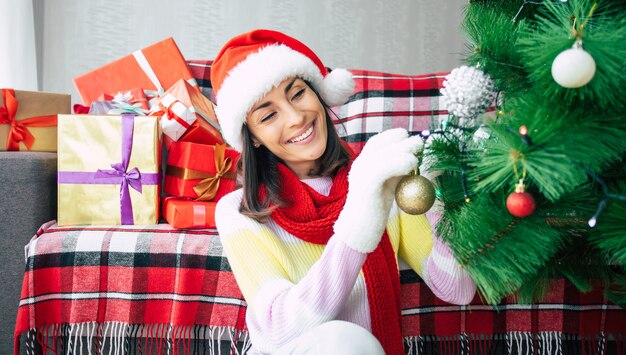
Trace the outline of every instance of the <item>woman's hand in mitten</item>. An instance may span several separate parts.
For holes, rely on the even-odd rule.
[[[392,129],[380,133],[368,140],[361,153],[353,163],[348,177],[349,185],[347,199],[343,209],[334,225],[335,235],[340,238],[350,247],[361,252],[372,252],[378,244],[385,228],[390,209],[394,198],[395,188],[401,177],[407,174],[418,165],[418,159],[415,154],[423,148],[423,142],[420,136],[409,137],[406,129]]]

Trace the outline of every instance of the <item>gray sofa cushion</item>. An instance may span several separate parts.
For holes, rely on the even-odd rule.
[[[0,291],[2,302],[0,306],[0,349],[7,351],[13,348],[13,334],[24,269],[24,247],[40,226],[45,222],[56,218],[56,188],[57,154],[40,152],[0,152],[0,261],[1,265],[0,280],[1,287]]]

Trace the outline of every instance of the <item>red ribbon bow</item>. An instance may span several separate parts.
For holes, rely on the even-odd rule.
[[[166,119],[172,119],[179,123],[183,128],[188,129],[192,126],[184,120],[171,110],[175,104],[180,102],[182,105],[182,102],[178,100],[174,100],[167,108],[160,102],[158,104],[160,110],[150,113],[151,116],[163,116],[161,117],[167,116]]]
[[[4,107],[0,107],[0,124],[10,124],[11,128],[7,138],[7,150],[11,151],[15,151],[19,150],[19,143],[23,142],[28,149],[30,150],[35,140],[34,136],[29,132],[28,127],[48,127],[57,125],[57,115],[49,115],[33,117],[17,121],[15,117],[18,107],[18,101],[15,97],[15,93],[13,89],[1,89],[3,97]]]

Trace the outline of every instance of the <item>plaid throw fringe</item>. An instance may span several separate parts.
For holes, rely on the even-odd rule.
[[[138,324],[132,325],[119,322],[98,323],[91,322],[75,324],[66,323],[28,330],[24,335],[25,354],[55,354],[94,355],[104,354],[123,355],[164,354],[181,355],[245,354],[250,351],[251,345],[247,332],[230,327],[211,327],[207,326],[175,327],[165,324],[154,324],[150,325]],[[405,353],[411,355],[450,354],[529,354],[626,354],[626,334],[601,334],[594,336],[582,336],[557,332],[510,332],[505,334],[488,335],[484,334],[461,334],[446,337],[428,336],[411,336],[403,338]]]
[[[245,354],[250,350],[251,344],[247,332],[238,330],[233,327],[223,327],[195,326],[177,327],[170,324],[130,324],[119,322],[108,322],[104,323],[89,322],[72,324],[66,323],[28,330],[25,334],[24,345],[26,354],[83,354],[87,355],[112,354],[116,355],[127,354],[137,355],[142,354],[204,354]]]
[[[422,336],[404,337],[406,355],[437,354],[518,354],[523,355],[546,354],[597,354],[626,354],[626,334],[607,334],[601,333],[595,336],[582,336],[557,332],[542,332],[538,333],[524,332],[510,332],[505,334],[490,335],[478,334],[460,334],[448,337]]]

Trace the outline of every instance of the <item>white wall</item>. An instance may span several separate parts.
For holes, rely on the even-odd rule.
[[[37,82],[35,32],[33,13],[33,3],[29,0],[25,1],[5,0],[0,0],[0,88],[4,88],[9,87],[24,90],[38,90]]]
[[[226,40],[237,34],[256,28],[271,28],[290,34],[310,46],[321,58],[326,66],[376,70],[408,74],[415,74],[450,70],[460,64],[464,48],[462,32],[459,27],[465,0],[434,1],[430,0],[320,0],[316,1],[292,0],[134,0],[33,0],[40,50],[38,54],[40,75],[39,88],[45,91],[73,93],[74,101],[79,100],[71,80],[74,77],[169,36],[173,36],[186,59],[209,59],[214,57]]]

